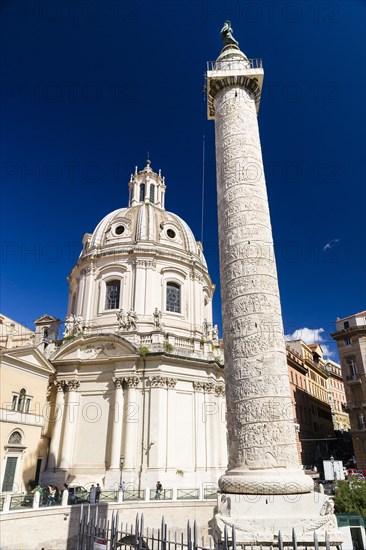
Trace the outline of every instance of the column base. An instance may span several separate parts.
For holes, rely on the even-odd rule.
[[[292,541],[292,530],[295,530],[299,550],[314,544],[314,532],[316,532],[320,546],[324,546],[327,532],[330,543],[330,548],[335,549],[344,541],[344,535],[339,531],[334,513],[334,505],[330,497],[320,493],[312,493],[292,495],[244,495],[219,493],[215,516],[211,522],[212,535],[220,540],[224,540],[225,525],[228,530],[228,535],[231,540],[231,527],[235,528],[236,539],[237,543],[243,543],[252,545],[252,549],[256,550],[262,546],[270,546],[278,543],[278,534],[281,530],[284,543]]]
[[[302,469],[298,468],[291,469],[287,468],[275,468],[269,469],[244,470],[236,469],[227,471],[224,475],[220,477],[218,484],[222,492],[243,495],[249,494],[258,495],[263,494],[282,495],[308,493],[313,492],[314,484],[312,478],[306,475]]]

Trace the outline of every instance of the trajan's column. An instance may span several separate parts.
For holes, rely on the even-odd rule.
[[[291,539],[292,526],[296,529],[299,543],[312,541],[314,528],[318,531],[319,540],[324,539],[326,530],[334,543],[340,540],[331,500],[327,496],[313,492],[313,481],[301,468],[297,453],[276,266],[257,118],[263,79],[262,63],[258,60],[249,60],[239,47],[233,36],[230,22],[226,21],[221,33],[224,47],[216,62],[209,64],[207,75],[208,119],[215,119],[218,216],[223,329],[225,358],[228,446],[229,461],[227,471],[219,480],[220,491],[214,525],[218,535],[225,525],[235,525],[238,539],[255,545],[273,543],[280,528],[285,538]]]

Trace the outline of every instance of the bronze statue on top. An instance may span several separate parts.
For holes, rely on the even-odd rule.
[[[223,27],[220,32],[224,46],[231,45],[231,44],[235,45],[239,48],[239,43],[237,42],[233,36],[233,30],[231,26],[231,22],[228,20],[226,20]]]

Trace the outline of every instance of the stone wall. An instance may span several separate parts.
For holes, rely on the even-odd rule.
[[[74,550],[76,545],[81,505],[62,507],[52,507],[35,510],[16,511],[0,514],[0,550]],[[119,510],[119,520],[133,525],[137,514],[144,514],[145,526],[151,528],[159,528],[163,515],[170,530],[180,532],[186,529],[187,520],[197,521],[200,537],[208,535],[208,522],[213,516],[215,501],[205,502],[162,502],[119,504],[99,504],[99,517],[110,519],[113,510]],[[92,505],[92,509],[96,506]]]

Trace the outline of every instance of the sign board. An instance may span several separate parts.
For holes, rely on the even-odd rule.
[[[333,462],[329,460],[325,460],[323,461],[324,473],[324,479],[329,481],[340,480],[344,480],[345,478],[343,468],[343,463],[342,461],[334,460]]]
[[[103,538],[95,537],[94,540],[93,550],[106,550],[107,548],[107,540]]]

